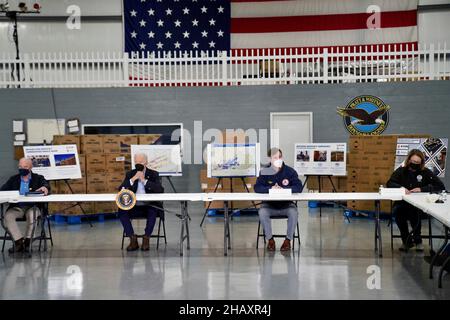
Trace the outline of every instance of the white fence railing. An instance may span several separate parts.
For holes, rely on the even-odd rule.
[[[258,85],[270,84],[333,83],[436,80],[450,80],[450,50],[445,46],[399,47],[383,46],[364,46],[356,49],[344,48],[332,50],[273,49],[259,50],[238,50],[230,54],[226,52],[167,52],[126,54],[120,53],[39,53],[23,54],[19,59],[7,54],[0,54],[0,88],[90,87],[162,86]]]

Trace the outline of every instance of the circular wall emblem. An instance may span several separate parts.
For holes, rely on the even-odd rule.
[[[136,196],[134,192],[127,189],[123,189],[117,194],[116,199],[116,204],[120,209],[125,210],[129,210],[133,208],[135,206],[136,202]]]
[[[343,118],[344,124],[347,130],[353,135],[380,135],[387,127],[389,120],[389,111],[390,107],[377,97],[368,95],[363,95],[355,98],[350,101],[345,108],[339,107],[338,106],[337,111]]]

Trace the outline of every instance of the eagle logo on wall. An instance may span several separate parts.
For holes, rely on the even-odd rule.
[[[346,107],[337,107],[337,113],[343,117],[345,128],[353,135],[380,135],[387,127],[389,120],[389,114],[390,106],[386,105],[380,98],[373,96],[366,95],[362,96],[359,96],[351,100]]]

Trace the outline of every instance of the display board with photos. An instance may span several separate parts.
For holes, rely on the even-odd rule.
[[[176,145],[131,145],[131,151],[132,167],[134,168],[135,164],[134,159],[134,155],[138,153],[142,153],[147,155],[149,168],[158,172],[160,176],[182,176],[181,144]]]
[[[74,143],[73,145],[53,145],[27,146],[23,147],[24,151],[24,157],[30,159],[33,164],[32,172],[38,174],[43,175],[46,180],[55,180],[78,179],[82,179],[77,147]]]
[[[252,143],[248,144],[207,144],[207,176],[216,178],[225,177],[255,177],[259,175],[260,165],[260,147],[259,143]]]
[[[346,176],[346,161],[347,143],[299,143],[295,145],[295,151],[294,168],[299,175],[321,175],[342,176]]]
[[[439,177],[445,177],[446,162],[446,158],[448,147],[448,138],[435,138],[398,138],[397,143],[396,152],[395,169],[405,164],[404,163],[410,150],[415,149],[419,149],[424,153],[425,159],[425,167],[426,167]]]

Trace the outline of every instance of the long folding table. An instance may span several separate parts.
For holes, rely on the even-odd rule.
[[[443,252],[447,246],[449,241],[450,223],[450,202],[438,203],[429,202],[428,199],[430,199],[429,195],[424,193],[406,195],[402,198],[407,202],[423,211],[425,213],[431,216],[441,223],[444,227],[445,231],[445,235],[444,242],[438,251],[433,257],[429,269],[429,276],[431,280],[433,277],[433,270],[437,259]],[[448,257],[441,267],[439,274],[438,284],[439,288],[442,288],[442,283],[443,275],[446,265],[450,264],[450,257]]]
[[[8,195],[2,196],[0,193],[0,210],[2,227],[6,230],[4,223],[4,206],[10,203],[40,203],[63,202],[114,202],[117,194],[59,194],[44,196],[14,196]],[[181,223],[180,240],[180,255],[183,255],[184,242],[186,241],[188,251],[190,249],[189,226],[188,202],[202,201],[204,196],[200,193],[163,193],[161,194],[136,194],[137,201],[149,202],[158,201],[175,201],[181,203],[181,213],[176,215],[180,218]],[[33,211],[34,221],[36,221],[37,215],[36,207],[33,206],[34,210]],[[33,228],[32,235],[35,231],[35,224],[33,224]],[[44,242],[44,246],[46,246],[46,242]],[[30,245],[30,253],[32,247]],[[41,224],[43,229],[44,224]]]
[[[401,195],[382,195],[378,193],[296,193],[289,195],[274,195],[254,193],[207,193],[204,197],[204,201],[224,201],[224,255],[226,256],[231,248],[230,216],[229,207],[229,202],[236,201],[252,201],[256,202],[263,201],[348,201],[359,200],[374,201],[375,215],[375,239],[374,244],[375,250],[382,258],[382,240],[380,220],[380,200],[398,201],[403,199]]]

